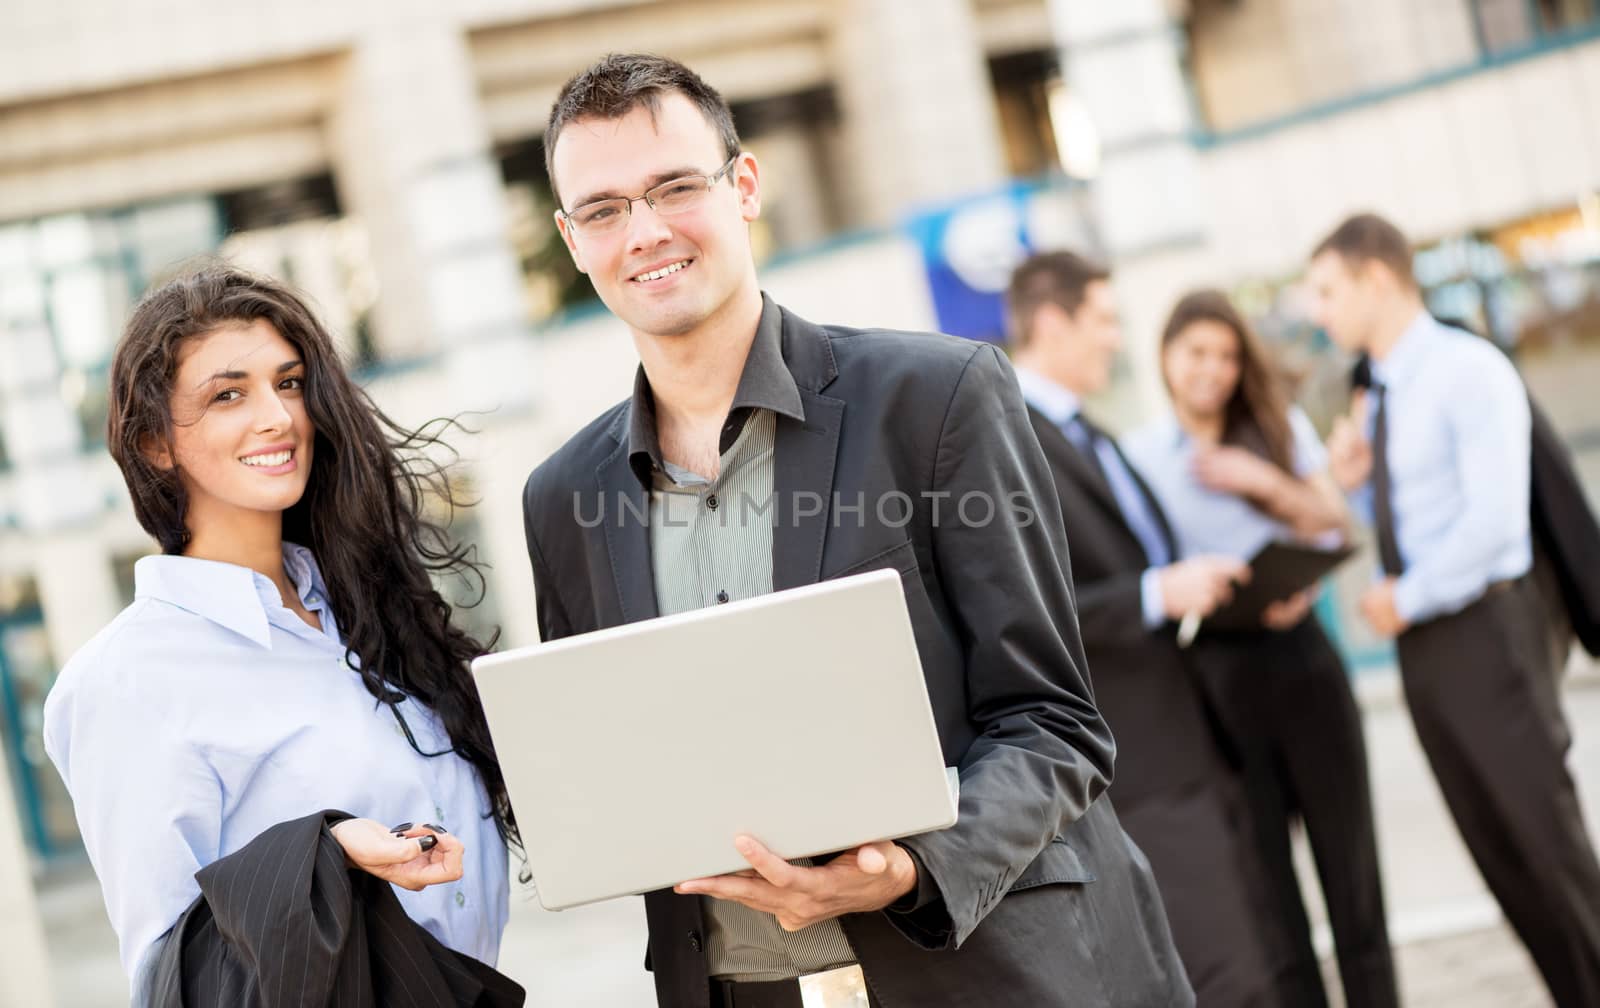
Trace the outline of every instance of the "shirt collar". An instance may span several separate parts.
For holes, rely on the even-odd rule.
[[[234,564],[173,555],[156,555],[140,558],[135,565],[135,598],[152,598],[181,608],[242,636],[265,648],[271,647],[268,607],[282,608],[278,590],[268,577],[252,569]],[[286,541],[282,547],[286,571],[300,599],[308,609],[321,609],[327,621],[326,589],[314,557],[307,548]]]
[[[1160,415],[1150,422],[1151,439],[1154,444],[1173,451],[1182,451],[1190,445],[1191,437],[1188,432],[1177,419],[1174,412],[1169,411]]]
[[[783,357],[782,316],[775,303],[763,292],[761,316],[730,409],[730,416],[742,409],[767,409],[796,420],[804,420],[804,411],[798,387]],[[647,490],[651,485],[651,471],[662,467],[653,395],[642,365],[636,373],[630,409],[628,440],[629,461],[641,483]]]
[[[1058,427],[1064,426],[1081,412],[1081,401],[1075,393],[1053,381],[1025,367],[1017,365],[1014,369],[1024,400]]]
[[[1423,309],[1409,324],[1384,360],[1373,359],[1371,367],[1374,380],[1387,388],[1394,388],[1403,383],[1420,365],[1427,347],[1440,328],[1439,324]]]

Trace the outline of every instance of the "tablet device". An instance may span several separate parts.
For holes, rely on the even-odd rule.
[[[1332,549],[1287,542],[1270,542],[1250,560],[1251,581],[1237,588],[1232,600],[1203,621],[1204,628],[1220,630],[1244,630],[1260,628],[1262,612],[1270,605],[1311,587],[1355,552],[1354,546],[1345,545]]]
[[[786,859],[805,857],[947,827],[957,816],[898,571],[881,570],[478,658],[473,668],[541,904],[550,910],[664,888],[690,879],[748,869],[732,844],[737,833],[749,834]]]

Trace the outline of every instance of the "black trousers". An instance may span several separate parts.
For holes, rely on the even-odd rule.
[[[1496,586],[1462,611],[1412,627],[1399,640],[1402,680],[1416,732],[1463,839],[1511,925],[1528,948],[1558,1006],[1600,1006],[1600,871],[1565,760],[1569,736],[1550,667],[1548,638],[1533,583],[1527,577]]]
[[[1208,635],[1196,642],[1196,665],[1228,745],[1241,765],[1255,838],[1266,873],[1260,892],[1271,933],[1267,937],[1278,996],[1283,1005],[1320,1007],[1328,1004],[1292,857],[1290,821],[1298,813],[1306,829],[1335,941],[1340,972],[1349,1008],[1391,1008],[1398,1005],[1398,989],[1387,933],[1365,747],[1358,707],[1342,662],[1314,617],[1289,630]]]
[[[1126,807],[1114,796],[1124,829],[1148,859],[1167,914],[1172,934],[1200,1008],[1282,1008],[1276,997],[1252,879],[1263,871],[1253,849],[1248,844],[1242,804],[1223,779],[1147,797]]]

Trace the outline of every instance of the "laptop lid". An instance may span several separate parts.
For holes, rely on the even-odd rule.
[[[731,842],[745,832],[787,859],[809,856],[947,827],[956,820],[956,802],[947,778],[898,571],[881,570],[478,658],[473,667],[541,903],[550,910],[668,887],[682,880],[748,869]]]

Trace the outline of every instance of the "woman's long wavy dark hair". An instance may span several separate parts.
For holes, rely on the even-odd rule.
[[[1212,288],[1187,293],[1175,305],[1163,330],[1161,348],[1163,353],[1188,326],[1200,321],[1211,321],[1232,330],[1238,342],[1241,369],[1239,382],[1226,404],[1222,442],[1245,448],[1275,464],[1286,472],[1293,474],[1293,436],[1289,418],[1290,397],[1282,376],[1275,368],[1266,349],[1225,294]]]
[[[266,320],[298,351],[305,368],[305,407],[315,430],[315,450],[305,494],[283,514],[283,538],[310,547],[317,560],[352,661],[374,698],[391,706],[407,695],[428,706],[445,725],[454,752],[476,768],[490,797],[490,813],[506,843],[518,850],[520,840],[469,662],[489,648],[451,624],[451,608],[436,589],[430,575],[475,580],[481,597],[484,576],[470,546],[451,544],[444,527],[424,516],[429,496],[439,498],[452,514],[458,503],[442,465],[424,452],[447,449],[438,435],[455,422],[438,419],[413,432],[392,422],[347,375],[330,336],[299,296],[282,284],[224,263],[208,263],[155,288],[137,305],[116,348],[111,371],[108,446],[127,483],[138,520],[167,554],[181,554],[188,540],[185,491],[176,468],[160,468],[148,457],[172,443],[171,395],[183,344],[227,325]]]

